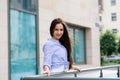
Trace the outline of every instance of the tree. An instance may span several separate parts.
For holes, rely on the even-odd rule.
[[[106,32],[105,33],[101,33],[100,40],[100,52],[103,54],[108,56],[115,52],[117,50],[116,47],[117,46],[116,39],[116,35],[111,32],[110,30],[106,30]]]
[[[119,37],[118,44],[118,53],[120,53],[120,39]]]

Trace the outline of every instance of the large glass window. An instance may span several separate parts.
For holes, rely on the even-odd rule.
[[[10,0],[10,26],[9,30],[10,34],[9,36],[10,42],[9,41],[10,45],[10,75],[11,79],[9,80],[21,80],[19,79],[23,76],[29,75],[33,75],[37,73],[37,42],[37,23],[36,19],[37,13],[36,9],[37,11],[36,5],[37,7],[37,0]]]
[[[11,10],[10,13],[11,18],[10,19],[11,23],[10,21],[10,46],[11,62],[11,80],[19,80],[19,79],[23,74],[23,76],[32,74],[36,74],[36,31],[35,20],[35,16],[30,14],[25,13],[13,10]]]
[[[70,27],[70,35],[72,43],[72,56],[75,63],[83,63],[84,65],[85,61],[85,34],[84,29],[77,28],[73,27]]]

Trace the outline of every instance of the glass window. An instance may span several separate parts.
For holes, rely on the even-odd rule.
[[[70,27],[70,36],[72,43],[72,56],[75,63],[81,63],[85,64],[85,34],[84,29],[74,28],[76,27],[72,28],[74,27]]]
[[[113,21],[117,21],[117,17],[116,13],[112,13],[111,16],[111,20]]]
[[[102,19],[102,16],[99,16],[99,20],[101,23]]]
[[[76,63],[85,63],[84,60],[85,62],[84,58],[85,60],[85,50],[84,52],[85,49],[84,40],[85,42],[84,37],[84,31],[79,29],[75,29],[75,49],[76,59],[75,57],[76,61],[75,59]]]
[[[111,0],[111,4],[112,6],[116,5],[116,0]]]
[[[14,10],[10,10],[10,53],[11,57],[9,58],[11,58],[10,62],[11,66],[11,80],[20,80],[20,78],[21,76],[30,75],[36,74],[36,28],[35,19],[35,15],[33,15],[26,13]]]
[[[116,29],[112,29],[113,34],[114,33],[117,33],[119,31]]]
[[[37,0],[10,0],[10,27],[9,31],[10,33],[9,37],[10,41],[9,44],[10,42],[10,74],[11,80],[20,80],[20,77],[23,76],[29,75],[33,75],[37,73],[38,73],[37,69],[37,56],[36,58],[37,52],[37,31],[36,31],[37,26],[36,22],[37,23],[36,19],[37,13]]]

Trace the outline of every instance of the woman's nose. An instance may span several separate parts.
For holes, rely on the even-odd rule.
[[[62,31],[58,31],[59,35],[61,32]]]

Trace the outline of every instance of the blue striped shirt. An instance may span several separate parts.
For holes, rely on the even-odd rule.
[[[49,38],[45,43],[43,47],[44,57],[43,67],[44,66],[46,65],[49,66],[50,70],[52,70],[61,67],[59,66],[64,66],[68,68],[69,64],[68,60],[67,59],[67,51],[65,47],[59,43],[59,41],[52,38]]]

